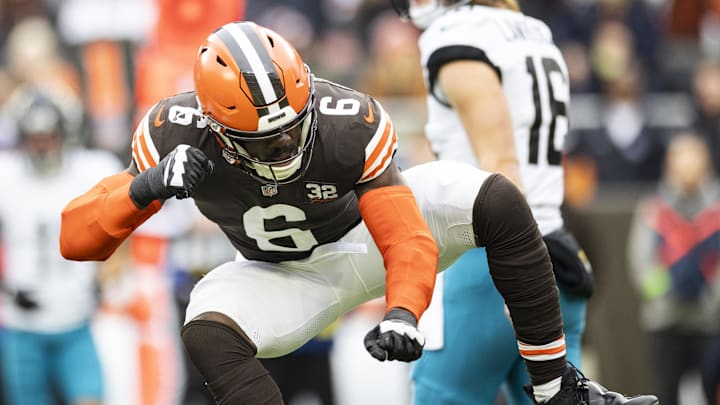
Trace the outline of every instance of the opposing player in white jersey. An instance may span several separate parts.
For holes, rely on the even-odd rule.
[[[563,198],[562,149],[568,127],[567,108],[569,89],[566,66],[560,51],[553,42],[549,28],[542,22],[522,14],[514,0],[454,1],[393,1],[397,11],[423,30],[419,43],[428,93],[428,120],[426,134],[438,158],[469,163],[489,171],[503,173],[523,190],[548,247],[560,289],[568,360],[580,366],[581,335],[584,331],[586,302],[592,291],[592,279],[583,254],[572,236],[564,230],[560,208]],[[522,361],[549,355],[519,351],[515,344],[512,326],[504,314],[502,298],[495,292],[486,264],[480,273],[477,266],[486,261],[484,249],[476,249],[467,253],[447,272],[440,274],[431,306],[420,324],[427,337],[426,353],[417,363],[413,372],[415,404],[492,404],[500,387],[504,386],[507,399],[514,404],[531,404],[523,392],[522,386],[531,383]]]
[[[66,151],[63,147],[70,121],[64,109],[71,104],[45,89],[24,86],[15,92],[6,106],[8,114],[17,125],[18,147],[0,153],[0,188],[4,196],[0,199],[0,239],[4,253],[1,301],[3,333],[0,356],[7,404],[51,404],[56,394],[68,405],[101,403],[103,387],[101,370],[90,329],[90,321],[97,308],[96,263],[68,261],[61,256],[58,245],[62,207],[76,194],[94,183],[96,176],[115,172],[122,164],[110,153],[75,149]]]

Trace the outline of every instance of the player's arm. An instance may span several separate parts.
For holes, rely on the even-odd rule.
[[[437,82],[450,105],[457,113],[465,129],[475,155],[483,170],[503,174],[522,190],[522,186],[519,170],[519,163],[516,151],[512,121],[508,105],[497,70],[489,64],[478,60],[454,60],[443,65],[438,72]]]
[[[386,298],[388,311],[396,307],[401,307],[411,312],[418,320],[429,304],[437,271],[438,251],[433,237],[420,212],[413,194],[393,160],[397,147],[397,135],[390,117],[376,100],[369,99],[367,116],[374,116],[369,139],[364,149],[364,164],[361,175],[356,185],[360,213],[383,257],[386,270]]]
[[[395,164],[391,163],[385,172],[373,181],[359,185],[357,189],[361,214],[371,234],[383,257],[387,273],[386,280],[386,290],[387,312],[394,308],[403,308],[411,312],[418,320],[429,304],[437,272],[438,250],[434,239],[420,212],[411,189],[407,186]]]
[[[421,214],[413,194],[393,160],[397,145],[397,137],[391,120],[377,102],[367,106],[376,110],[377,119],[372,136],[365,148],[363,172],[356,186],[356,191],[359,201],[359,211],[383,258],[386,271],[386,292],[387,310],[383,321],[366,335],[364,343],[369,353],[378,360],[390,360],[413,361],[421,356],[424,338],[417,328],[417,321],[428,306],[432,295],[438,265],[438,249],[435,241]]]
[[[420,357],[424,343],[424,338],[417,328],[417,321],[428,306],[431,299],[437,272],[438,258],[438,249],[435,241],[421,214],[411,189],[407,186],[395,164],[391,162],[388,168],[374,180],[360,185],[356,189],[359,199],[359,209],[365,223],[383,257],[386,270],[386,313],[383,321],[370,331],[364,339],[365,347],[372,356],[381,361],[388,360],[413,361]]]
[[[146,207],[138,208],[130,197],[129,192],[134,176],[130,171],[124,171],[103,179],[92,188],[82,195],[74,199],[63,209],[60,234],[60,251],[64,258],[74,260],[106,260],[122,242],[129,235],[141,224],[161,208],[159,200],[154,202]]]
[[[201,150],[187,145],[178,145],[161,159],[156,144],[158,140],[151,135],[148,123],[148,114],[141,121],[133,137],[133,161],[127,170],[105,178],[84,194],[72,200],[62,211],[60,238],[60,250],[63,257],[73,260],[106,260],[134,230],[160,209],[162,201],[173,196],[180,198],[189,197],[197,185],[203,181],[206,175],[212,172],[213,165]]]

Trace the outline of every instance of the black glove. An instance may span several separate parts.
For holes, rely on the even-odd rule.
[[[560,229],[543,236],[553,266],[553,270],[559,287],[565,292],[571,295],[587,299],[592,296],[594,289],[594,281],[591,266],[585,254],[572,234],[563,229]]]
[[[14,295],[14,303],[24,310],[32,310],[37,309],[39,305],[36,300],[32,298],[32,294],[30,292],[23,290],[17,290]]]
[[[199,149],[182,143],[162,159],[157,166],[148,169],[137,175],[131,184],[129,193],[132,200],[138,208],[145,208],[156,199],[164,200],[174,196],[179,199],[187,198],[191,196],[197,186],[203,182],[206,176],[212,174],[215,164]]]
[[[382,322],[366,334],[364,341],[366,350],[375,358],[381,361],[390,360],[397,360],[406,362],[410,362],[416,360],[421,356],[424,343],[424,337],[421,332],[417,329],[417,322],[414,315],[406,309],[397,307],[392,309],[387,313]]]

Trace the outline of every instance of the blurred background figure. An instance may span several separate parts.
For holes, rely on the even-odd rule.
[[[78,100],[69,93],[26,84],[16,90],[5,105],[5,113],[15,125],[16,146],[0,155],[0,189],[4,190],[0,203],[0,239],[3,251],[2,276],[2,323],[5,329],[1,342],[2,377],[8,404],[53,404],[56,396],[69,405],[101,404],[103,394],[103,376],[89,325],[98,307],[98,263],[69,262],[60,257],[58,246],[61,209],[79,189],[91,186],[99,173],[111,173],[123,167],[112,154],[102,151],[92,151],[70,147],[67,142],[71,134],[78,130],[81,117]]]
[[[720,174],[720,59],[716,59],[706,58],[698,62],[694,71],[692,93],[694,97],[696,110],[696,114],[693,125],[694,130],[698,132],[706,142],[711,155],[712,163],[715,170],[716,174]]]
[[[55,22],[55,27],[66,47],[66,51],[80,67],[83,99],[86,107],[89,128],[87,144],[111,151],[126,161],[129,141],[132,131],[130,120],[134,112],[132,88],[133,78],[132,68],[137,46],[147,38],[155,20],[156,13],[151,0],[66,0],[61,2],[46,2]]]
[[[18,21],[12,27],[8,34],[4,52],[7,73],[14,83],[32,83],[37,85],[53,87],[59,84],[70,88],[75,94],[79,95],[81,86],[78,71],[68,60],[64,54],[61,40],[51,22],[46,16],[38,14],[29,16]]]
[[[720,271],[720,185],[714,175],[707,144],[695,133],[682,133],[672,138],[664,163],[663,175],[655,194],[644,198],[638,205],[630,231],[628,252],[633,281],[641,296],[641,319],[651,360],[656,393],[663,405],[688,404],[701,405],[703,398],[679,396],[684,381],[694,373],[701,375],[705,402],[710,405],[717,405],[720,362]]]
[[[178,336],[182,313],[176,308],[172,276],[174,268],[170,252],[172,240],[188,232],[195,217],[194,206],[171,201],[167,205],[168,213],[158,220],[143,225],[142,233],[129,240],[125,247],[114,255],[110,261],[116,270],[110,273],[114,276],[105,281],[101,312],[92,328],[98,339],[98,344],[107,383],[103,405],[122,405],[130,403],[140,405],[167,405],[184,404],[183,399],[186,382],[186,372]]]
[[[221,0],[153,0],[157,16],[149,35],[136,52],[135,87],[135,101],[134,105],[136,122],[155,103],[169,94],[193,90],[192,80],[194,59],[199,45],[205,37],[217,27],[229,22],[242,19],[244,14],[244,0],[231,1]]]
[[[4,104],[16,86],[28,84],[50,89],[55,89],[59,92],[75,96],[75,109],[81,101],[81,89],[80,78],[77,67],[73,66],[63,52],[61,41],[50,20],[42,14],[34,14],[25,18],[21,18],[11,26],[7,33],[7,38],[2,49],[3,64],[0,70],[0,103]],[[8,120],[5,124],[0,123],[0,149],[15,146],[17,132],[11,117],[2,117]],[[83,127],[78,127],[66,134],[68,142],[77,144],[83,137]],[[63,103],[59,107],[63,108],[74,106]]]
[[[660,177],[661,161],[658,157],[663,155],[666,142],[664,132],[649,123],[646,101],[644,74],[640,66],[633,62],[629,49],[621,51],[627,52],[619,66],[609,62],[610,56],[604,54],[619,52],[626,47],[621,45],[624,40],[618,37],[609,44],[607,50],[597,49],[597,59],[607,66],[603,70],[602,90],[600,104],[600,119],[599,126],[575,131],[568,139],[567,151],[571,158],[585,157],[591,162],[599,183],[627,182],[642,182],[653,181]],[[620,25],[606,27],[614,32],[613,38],[625,31]],[[597,47],[604,48],[604,44]]]
[[[720,48],[717,44],[720,40],[720,1],[716,0],[668,0],[668,12],[666,18],[667,34],[665,40],[695,51],[700,51],[709,56],[720,57]]]

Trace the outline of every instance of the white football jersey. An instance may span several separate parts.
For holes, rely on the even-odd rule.
[[[6,294],[1,295],[2,313],[0,321],[5,327],[28,331],[53,333],[76,327],[90,318],[97,304],[94,282],[97,263],[69,261],[62,257],[59,250],[59,233],[62,209],[73,198],[83,193],[94,185],[100,179],[123,169],[117,158],[106,152],[78,150],[65,152],[62,169],[55,176],[39,177],[34,174],[30,161],[25,154],[13,151],[0,152],[0,189],[3,195],[0,199],[0,237],[4,253],[2,283],[11,290],[23,289],[29,291],[41,307],[32,311],[20,310]]]
[[[563,198],[563,172],[561,160],[565,137],[568,131],[567,104],[569,100],[569,85],[566,66],[559,50],[553,43],[551,31],[543,22],[514,11],[475,5],[465,5],[449,11],[434,21],[420,37],[421,56],[428,90],[428,120],[426,134],[438,159],[459,161],[479,165],[458,115],[451,109],[437,83],[437,73],[443,64],[456,60],[479,60],[488,63],[498,72],[511,112],[521,176],[526,196],[543,235],[563,226],[560,208]]]

